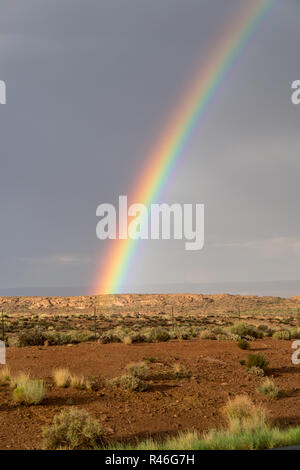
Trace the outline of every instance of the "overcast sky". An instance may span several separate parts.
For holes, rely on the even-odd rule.
[[[116,204],[119,194],[130,194],[139,176],[138,171],[171,111],[193,76],[193,71],[212,47],[242,0],[91,0],[0,0],[0,78],[7,84],[7,105],[0,105],[1,161],[0,186],[1,243],[0,248],[0,288],[91,286],[99,260],[108,247],[107,242],[96,239],[96,207],[103,202]],[[180,167],[169,182],[160,202],[205,203],[205,248],[198,252],[186,252],[183,241],[142,241],[123,290],[146,292],[154,284],[166,292],[170,286],[201,283],[267,281],[300,279],[299,152],[300,107],[291,104],[291,83],[299,78],[300,4],[298,0],[279,0],[251,39],[220,89],[206,116],[197,129],[182,159]]]

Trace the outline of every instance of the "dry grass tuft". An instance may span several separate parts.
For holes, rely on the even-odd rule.
[[[11,388],[15,388],[19,385],[27,381],[28,380],[30,380],[30,376],[29,373],[22,372],[14,376],[11,376],[10,383]]]
[[[13,379],[13,398],[17,403],[31,405],[36,405],[42,403],[46,395],[46,385],[44,381],[40,379],[33,379],[27,374],[23,373]]]
[[[66,368],[60,368],[53,371],[53,375],[54,381],[57,387],[63,388],[67,388],[69,387],[78,389],[83,390],[89,390],[92,388],[90,382],[82,376],[76,376],[75,374],[71,374],[69,370]]]
[[[70,371],[66,368],[58,368],[53,371],[53,378],[56,386],[60,388],[66,388],[70,386],[70,382],[71,376]]]
[[[70,378],[70,387],[73,388],[83,390],[91,390],[91,383],[86,379],[82,376],[80,376],[72,375]]]
[[[0,383],[3,382],[9,382],[11,378],[11,373],[9,368],[7,367],[9,366],[6,366],[0,370]]]
[[[260,406],[253,403],[248,396],[244,395],[240,395],[228,401],[223,410],[224,415],[225,415],[228,421],[228,429],[234,434],[243,432],[247,431],[255,431],[259,429],[263,429],[267,428],[267,419],[265,410]]]

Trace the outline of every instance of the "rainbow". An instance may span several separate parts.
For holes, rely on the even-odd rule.
[[[141,172],[142,178],[138,179],[138,187],[130,199],[133,202],[140,202],[148,207],[157,200],[177,163],[183,155],[187,143],[205,112],[208,108],[229,71],[268,10],[277,0],[244,0],[242,6],[212,51],[207,62],[196,71],[195,78],[184,94],[161,135],[158,139],[156,144],[146,159],[146,163]],[[93,287],[93,293],[100,294],[110,294],[122,292],[122,285],[132,263],[137,245],[137,240],[126,239],[113,241],[104,260],[101,260],[95,283]]]

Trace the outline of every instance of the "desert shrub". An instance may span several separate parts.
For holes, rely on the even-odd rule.
[[[176,337],[174,333],[174,332],[171,331],[161,327],[143,327],[140,332],[140,336],[142,341],[150,343],[153,342],[164,342]]]
[[[122,376],[111,379],[108,381],[108,385],[113,387],[120,388],[125,389],[123,390],[135,391],[139,392],[144,391],[147,389],[147,385],[143,380],[138,377],[137,377],[133,375],[127,374]]]
[[[205,340],[216,340],[217,338],[215,334],[210,330],[208,329],[204,329],[206,330],[201,331],[199,335],[200,339]]]
[[[99,342],[100,342],[103,344],[105,344],[117,342],[121,342],[121,341],[113,332],[113,330],[109,330],[100,336]]]
[[[195,326],[189,327],[191,326],[179,326],[174,329],[170,330],[169,331],[170,339],[188,340],[196,337],[200,335],[201,329],[200,327]]]
[[[37,328],[33,328],[23,332],[19,334],[18,341],[18,347],[34,346],[38,346],[43,345],[46,339],[44,332]]]
[[[273,332],[273,331],[269,326],[265,325],[259,325],[257,329],[263,333],[263,336],[272,336]]]
[[[113,331],[114,336],[118,338],[122,343],[124,339],[124,338],[132,333],[133,333],[130,329],[122,326],[117,326]]]
[[[145,362],[141,361],[141,362],[134,363],[130,363],[126,366],[126,370],[127,374],[137,377],[141,379],[145,378],[148,375],[149,369]]]
[[[236,322],[231,328],[231,332],[238,335],[242,337],[248,336],[254,338],[262,338],[263,336],[263,332],[258,330],[252,325],[250,325],[246,323],[240,322]]]
[[[133,332],[127,335],[122,338],[122,342],[125,344],[139,343],[144,342],[144,338],[143,337],[140,333],[136,332]]]
[[[175,339],[183,340],[187,340],[193,337],[193,333],[191,329],[192,328],[184,327],[177,327],[171,334],[174,338]]]
[[[67,344],[77,344],[82,342],[89,341],[95,338],[95,333],[88,330],[70,330],[66,332],[64,332],[63,337],[65,340]]]
[[[125,344],[131,344],[136,342],[140,342],[144,341],[143,335],[127,328],[120,326],[117,327],[111,330],[109,330],[101,335],[99,341],[103,344],[105,344],[115,342],[122,342]]]
[[[156,358],[151,356],[149,357],[143,357],[144,361],[151,363],[155,363],[160,361]]]
[[[244,366],[246,363],[247,362],[243,359],[242,359],[240,360],[239,361],[240,365]]]
[[[191,326],[190,328],[192,337],[195,338],[199,336],[201,329],[201,327],[197,326]]]
[[[259,353],[260,354],[250,354],[248,357],[247,362],[247,366],[250,370],[251,367],[258,367],[264,370],[266,369],[269,363],[269,362],[263,354]]]
[[[249,397],[245,395],[241,395],[229,400],[225,406],[223,412],[228,422],[228,427],[231,432],[235,434],[246,431],[256,431],[267,428],[267,423],[266,414],[263,408],[257,405],[253,404]]]
[[[221,334],[217,335],[217,340],[220,341],[229,341],[230,339],[228,334],[224,333],[225,334]]]
[[[173,366],[172,371],[173,369],[173,373],[177,379],[186,378],[191,376],[191,374],[183,365],[176,363]]]
[[[263,369],[259,367],[255,366],[253,366],[248,369],[248,373],[251,375],[262,377],[266,374],[265,373]]]
[[[268,398],[273,399],[277,398],[279,394],[279,390],[278,388],[273,381],[267,378],[262,383],[257,389],[258,393],[262,394],[267,396]]]
[[[19,347],[19,339],[18,335],[11,335],[7,337],[6,338],[6,345],[9,347]]]
[[[15,379],[16,386],[13,391],[13,398],[17,403],[21,403],[31,405],[36,405],[42,403],[46,395],[46,386],[44,381],[39,379],[31,379],[27,374],[22,374]]]
[[[249,349],[250,347],[249,342],[245,339],[240,339],[237,344],[240,349],[245,350]]]
[[[240,335],[229,332],[227,333],[227,337],[226,339],[228,340],[237,342],[238,341],[242,338],[241,337]]]
[[[240,336],[244,336],[248,334],[249,334],[250,329],[248,324],[241,322],[235,322],[230,329],[231,333],[236,334]]]
[[[11,374],[10,369],[6,366],[0,370],[0,382],[9,382],[11,378]]]
[[[61,345],[68,344],[68,337],[66,333],[59,332],[55,331],[48,331],[45,335],[47,341],[49,346],[56,345]]]
[[[291,339],[291,335],[289,330],[281,330],[273,333],[273,337],[274,339],[283,340],[289,340]]]
[[[249,335],[244,336],[242,339],[244,339],[250,342],[255,341],[256,337]]]
[[[299,339],[300,337],[300,328],[292,328],[288,331],[290,331],[290,338],[293,339]]]
[[[88,330],[71,330],[63,332],[51,331],[44,332],[45,338],[50,346],[53,345],[76,344],[87,341],[89,341],[95,338],[95,333]]]
[[[140,332],[141,335],[143,339],[143,341],[149,343],[153,342],[153,333],[152,335],[153,328],[149,327],[143,327]]]
[[[54,416],[52,424],[48,427],[44,427],[42,432],[43,438],[43,444],[44,448],[53,450],[57,449],[64,450],[91,450],[103,445],[104,439],[104,434],[98,422],[85,411],[77,409],[72,409],[67,411],[65,410],[59,414]]]
[[[71,376],[70,371],[66,368],[58,368],[53,371],[53,378],[56,386],[60,388],[65,388],[70,386]]]
[[[169,340],[170,338],[170,333],[166,329],[158,327],[151,329],[150,337],[152,342],[164,342]]]
[[[211,328],[211,331],[216,335],[223,335],[225,332],[224,328],[220,326],[215,326]]]

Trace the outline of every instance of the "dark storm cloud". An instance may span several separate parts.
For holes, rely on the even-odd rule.
[[[177,100],[191,78],[196,65],[202,61],[241,0],[85,0],[4,0],[0,7],[0,78],[7,82],[8,103],[0,109],[1,154],[0,193],[1,233],[0,258],[1,262],[0,285],[4,287],[89,285],[99,258],[107,247],[95,237],[96,207],[101,202],[116,203],[119,195],[130,193],[144,158]],[[211,282],[223,280],[290,279],[297,278],[299,250],[298,184],[299,110],[290,103],[290,86],[292,81],[300,78],[300,72],[297,61],[300,33],[297,13],[299,2],[292,0],[277,4],[267,16],[220,90],[204,122],[198,130],[178,172],[169,183],[164,196],[170,202],[203,202],[206,207],[206,245],[204,250],[192,256],[184,251],[181,243],[150,242],[142,245],[128,281],[130,285],[158,283]]]

